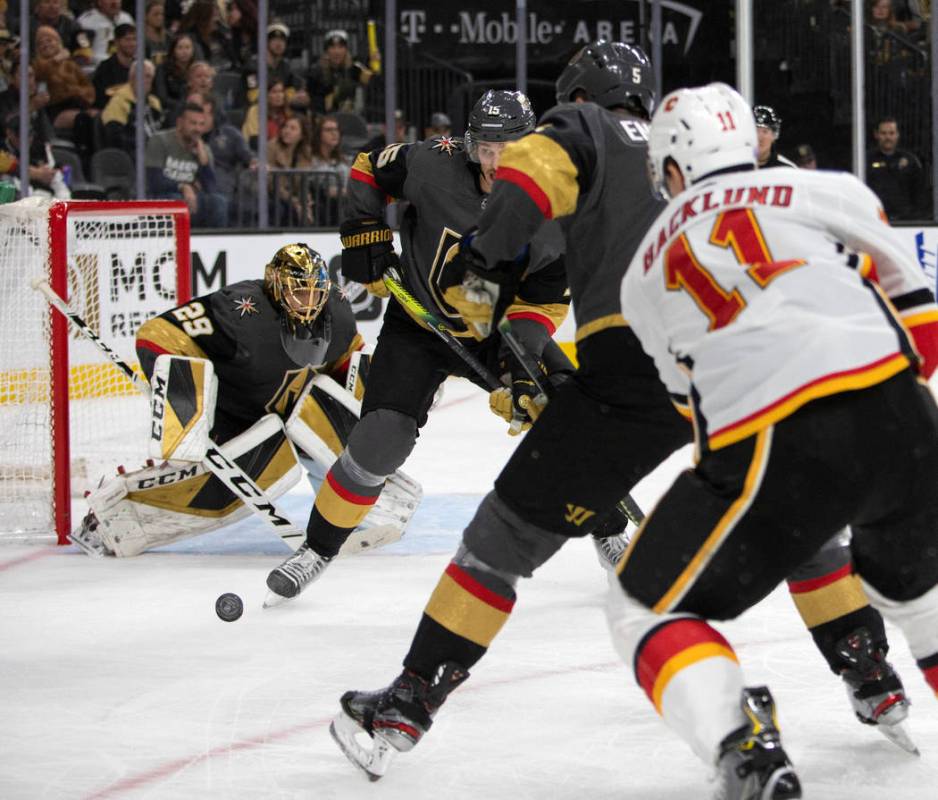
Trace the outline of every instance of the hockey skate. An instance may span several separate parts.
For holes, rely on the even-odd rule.
[[[99,523],[93,512],[89,511],[82,520],[80,527],[68,536],[69,540],[87,555],[94,558],[99,558],[109,555],[114,555],[98,532]]]
[[[593,543],[595,547],[600,565],[609,570],[615,571],[619,561],[629,545],[629,537],[624,533],[601,538],[593,537]]]
[[[767,687],[743,688],[741,706],[748,720],[746,724],[726,737],[721,744],[717,765],[719,786],[713,800],[792,800],[802,797],[800,783],[787,756],[782,748],[775,718],[775,705]]]
[[[921,755],[907,731],[903,722],[907,718],[910,704],[899,676],[885,657],[885,651],[874,644],[868,629],[861,627],[837,643],[836,649],[848,665],[840,674],[846,685],[849,699],[857,717],[862,723],[873,726],[889,740],[910,754]]]
[[[373,782],[383,777],[397,752],[409,752],[430,728],[435,714],[450,692],[468,678],[468,673],[454,662],[445,662],[438,667],[431,682],[406,669],[388,688],[374,692],[348,691],[340,699],[342,710],[330,724],[330,733],[346,757]],[[367,742],[360,743],[357,738],[365,733],[372,741],[370,749]]]
[[[279,605],[301,593],[309,584],[318,579],[331,560],[321,556],[311,549],[308,544],[305,543],[280,565],[269,573],[266,583],[269,590],[263,603],[264,609]]]

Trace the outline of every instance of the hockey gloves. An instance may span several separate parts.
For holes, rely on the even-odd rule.
[[[491,392],[489,398],[489,403],[491,411],[509,422],[509,435],[515,436],[529,429],[547,404],[547,396],[538,392],[533,382],[526,378],[516,380],[513,380],[510,387],[502,387]]]
[[[340,236],[343,247],[342,254],[342,273],[347,280],[361,283],[372,292],[372,285],[382,282],[383,273],[389,268],[399,266],[399,259],[393,248],[393,232],[382,220],[364,218],[344,221],[340,227]]]
[[[457,247],[452,248],[447,255],[440,277],[440,286],[444,293],[444,300],[458,312],[474,337],[481,341],[487,337],[514,297],[523,267],[514,270],[514,262],[499,263],[494,270],[487,268],[484,258],[473,248],[474,230],[466,233]],[[503,270],[502,266],[511,267]]]

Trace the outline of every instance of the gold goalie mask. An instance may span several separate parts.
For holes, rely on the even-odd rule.
[[[282,310],[284,319],[291,332],[295,332],[298,325],[308,327],[317,317],[327,302],[332,283],[329,274],[328,266],[320,254],[304,243],[288,244],[279,249],[265,268],[264,283],[265,290],[272,302]]]

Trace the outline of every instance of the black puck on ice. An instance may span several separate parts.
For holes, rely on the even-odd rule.
[[[217,598],[215,606],[215,610],[218,617],[223,620],[229,622],[237,620],[243,614],[243,603],[241,599],[237,594],[231,593],[224,593]]]

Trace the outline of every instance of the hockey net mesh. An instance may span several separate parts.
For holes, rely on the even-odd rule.
[[[0,299],[4,311],[0,331],[0,538],[54,537],[54,461],[62,440],[53,429],[51,368],[58,356],[51,345],[51,310],[45,299],[31,287],[35,278],[50,278],[55,263],[67,263],[68,305],[126,361],[137,368],[133,334],[144,320],[174,305],[177,299],[175,218],[171,213],[123,212],[118,207],[97,213],[80,209],[82,204],[70,203],[64,222],[66,236],[56,235],[49,220],[53,202],[30,199],[0,207]],[[82,495],[122,464],[135,469],[145,461],[149,403],[93,344],[71,328],[68,332],[68,408],[70,443],[69,475],[73,528],[84,512]],[[66,243],[67,259],[56,258],[62,242]]]

